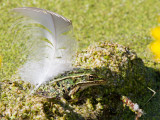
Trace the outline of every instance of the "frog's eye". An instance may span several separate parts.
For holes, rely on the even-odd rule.
[[[89,78],[89,80],[93,80],[94,79],[93,75],[90,75]]]
[[[95,80],[93,79],[98,77],[94,75],[89,75],[88,77],[87,75],[87,80],[90,81]]]

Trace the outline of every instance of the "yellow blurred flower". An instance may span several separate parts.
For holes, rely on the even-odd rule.
[[[156,41],[158,40],[154,41],[150,44],[150,49],[153,53],[155,56],[155,60],[160,62],[160,41]]]
[[[151,30],[151,34],[154,39],[160,41],[160,26],[159,26],[157,27],[156,27]]]
[[[158,62],[160,62],[160,26],[156,27],[151,30],[151,35],[155,40],[149,44],[151,45],[149,46],[151,51],[152,51],[155,56],[155,60]]]

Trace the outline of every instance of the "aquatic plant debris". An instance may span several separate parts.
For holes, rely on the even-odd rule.
[[[121,100],[122,100],[124,108],[126,106],[128,106],[131,111],[135,112],[136,116],[135,120],[139,120],[137,119],[139,118],[145,113],[141,110],[143,109],[140,109],[138,104],[137,103],[133,103],[130,99],[125,96],[122,96]]]
[[[105,42],[95,44],[90,46],[89,45],[88,49],[81,51],[77,53],[77,57],[74,65],[76,68],[80,67],[84,69],[75,69],[75,73],[74,71],[67,72],[56,77],[57,81],[56,87],[54,87],[54,84],[49,84],[53,81],[51,79],[50,83],[40,87],[36,92],[43,92],[52,97],[53,98],[47,98],[43,95],[35,94],[32,96],[28,96],[31,84],[20,80],[18,76],[9,80],[3,80],[1,85],[0,104],[0,119],[6,119],[10,118],[15,119],[38,119],[42,120],[51,119],[57,120],[66,119],[71,119],[75,120],[82,119],[89,119],[93,120],[98,119],[117,119],[117,117],[120,119],[132,118],[136,117],[133,114],[122,111],[123,107],[120,98],[122,94],[129,97],[133,100],[138,102],[136,103],[144,102],[142,98],[144,95],[147,99],[150,96],[146,90],[146,82],[148,83],[147,85],[152,86],[152,79],[147,80],[150,71],[145,67],[141,59],[137,57],[136,53],[132,52],[129,48],[116,44]],[[73,88],[81,82],[82,83],[88,81],[98,81],[100,80],[104,80],[107,82],[102,85],[90,87],[81,91],[74,92],[73,100],[67,97],[63,96],[66,93],[66,90],[70,91],[69,88]],[[58,95],[59,99],[54,98]],[[65,100],[61,101],[63,97]]]

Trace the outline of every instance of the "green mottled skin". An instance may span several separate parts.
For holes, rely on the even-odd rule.
[[[44,120],[48,119],[50,120],[54,119],[63,120],[68,119],[66,120],[100,119],[115,119],[119,118],[123,119],[128,118],[134,119],[134,114],[127,112],[122,112],[123,108],[122,103],[120,99],[121,95],[125,95],[140,105],[147,101],[149,95],[147,91],[147,86],[152,86],[154,77],[154,73],[151,79],[149,79],[148,75],[153,74],[148,72],[148,68],[143,65],[142,59],[138,58],[136,54],[125,47],[117,44],[113,44],[106,42],[91,46],[86,50],[76,54],[76,61],[74,64],[75,70],[67,72],[58,76],[54,79],[43,85],[36,91],[34,95],[30,96],[29,92],[31,88],[30,84],[23,82],[17,78],[12,80],[5,80],[1,83],[1,87],[0,116],[1,119],[35,119]]]
[[[78,92],[83,90],[91,86],[100,85],[102,85],[106,83],[107,82],[106,80],[102,80],[95,75],[96,74],[91,74],[93,73],[92,70],[86,69],[75,69],[75,70],[68,72],[64,72],[66,73],[62,74],[50,81],[46,84],[42,85],[36,92],[38,94],[48,98],[57,98],[61,97],[66,96],[70,97]]]

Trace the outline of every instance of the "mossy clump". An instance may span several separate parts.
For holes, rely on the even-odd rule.
[[[105,42],[99,44],[90,46],[87,50],[77,53],[77,57],[74,66],[79,67],[84,69],[84,73],[86,73],[86,70],[93,74],[97,76],[99,80],[103,80],[107,81],[105,85],[93,86],[88,88],[76,94],[75,95],[74,99],[71,99],[60,97],[58,101],[56,98],[47,98],[43,96],[35,95],[29,96],[30,84],[23,82],[20,80],[5,80],[1,82],[0,116],[1,119],[35,119],[44,120],[48,119],[50,120],[54,119],[65,120],[72,120],[95,119],[122,119],[134,118],[134,113],[127,111],[123,112],[123,107],[122,102],[120,99],[123,94],[128,97],[133,101],[139,104],[140,106],[147,101],[149,95],[147,90],[147,86],[152,86],[154,75],[150,76],[148,68],[144,66],[143,61],[137,57],[136,53],[129,50],[129,48],[122,46],[118,44],[114,44]]]
[[[122,46],[118,44],[112,44],[107,42],[103,42],[93,46],[91,46],[86,50],[77,55],[77,59],[75,63],[76,67],[82,67],[88,69],[92,69],[93,73],[94,74],[95,74],[100,78],[105,80],[108,82],[107,86],[115,92],[121,94],[126,95],[130,97],[139,95],[143,93],[144,89],[148,86],[148,87],[152,85],[153,80],[153,76],[148,75],[152,74],[144,64],[142,60],[143,59],[138,58],[136,54],[137,53],[132,52],[129,48]]]

